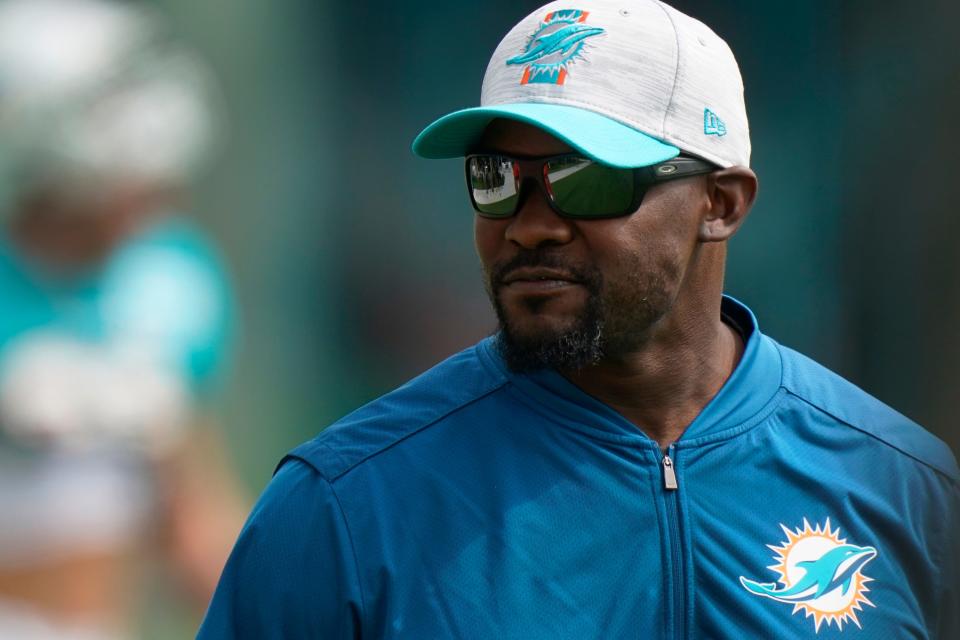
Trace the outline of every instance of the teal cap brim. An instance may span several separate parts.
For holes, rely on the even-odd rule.
[[[465,109],[444,116],[429,125],[414,140],[412,147],[414,153],[424,158],[435,159],[461,157],[475,151],[487,125],[496,118],[512,119],[533,125],[551,134],[587,156],[603,164],[624,168],[650,166],[676,157],[681,151],[676,147],[665,143],[603,115],[574,106],[538,103],[517,103]]]

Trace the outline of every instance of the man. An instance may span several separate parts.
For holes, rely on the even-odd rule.
[[[763,335],[749,309],[722,294],[726,242],[742,224],[755,198],[758,180],[749,168],[750,143],[739,69],[727,45],[703,24],[655,0],[566,0],[546,5],[520,22],[499,45],[486,71],[480,107],[457,112],[430,125],[413,144],[422,157],[465,157],[468,194],[476,213],[475,241],[500,332],[338,422],[285,458],[247,523],[228,563],[200,634],[200,638],[651,638],[958,638],[957,549],[952,539],[960,521],[957,465],[948,449],[924,430],[834,374]]]

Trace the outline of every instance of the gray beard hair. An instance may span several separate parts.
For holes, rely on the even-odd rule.
[[[652,277],[644,273],[643,267],[636,265],[632,282],[641,285],[634,287],[620,287],[605,292],[604,279],[599,270],[590,266],[568,264],[546,251],[534,250],[521,253],[507,263],[494,266],[484,279],[485,287],[500,323],[494,344],[509,369],[515,372],[528,372],[548,368],[576,371],[598,364],[602,359],[633,351],[647,339],[649,329],[656,323],[670,305],[667,282],[662,275]],[[588,292],[586,304],[571,325],[561,330],[525,335],[515,331],[499,298],[503,277],[512,269],[521,266],[546,266],[562,268],[574,274]],[[527,311],[535,315],[546,302],[534,299],[527,302]]]
[[[604,355],[604,323],[599,297],[592,292],[584,311],[573,326],[558,332],[546,332],[533,336],[519,336],[513,331],[504,311],[498,300],[494,297],[494,305],[499,321],[499,327],[495,342],[497,350],[511,371],[521,373],[550,368],[565,370],[580,370],[598,363]]]

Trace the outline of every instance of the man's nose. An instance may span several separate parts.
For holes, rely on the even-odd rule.
[[[533,249],[543,246],[567,244],[573,238],[574,230],[571,221],[560,216],[551,208],[542,190],[527,184],[526,194],[521,194],[522,199],[516,213],[511,219],[505,231],[505,239],[527,249]]]

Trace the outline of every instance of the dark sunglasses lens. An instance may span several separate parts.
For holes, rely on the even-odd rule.
[[[491,155],[470,157],[468,161],[468,174],[472,200],[478,212],[489,217],[504,217],[512,215],[516,208],[518,197],[518,168],[510,158]]]
[[[557,207],[568,215],[582,218],[615,216],[627,213],[633,199],[634,179],[632,170],[614,168],[598,164],[586,158],[571,156],[547,162],[545,180]]]

